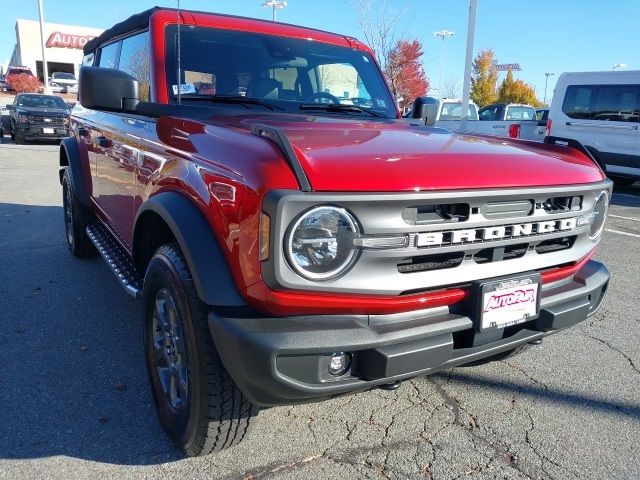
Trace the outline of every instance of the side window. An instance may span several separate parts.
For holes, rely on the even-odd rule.
[[[535,111],[533,108],[525,107],[520,107],[512,106],[508,108],[506,118],[506,120],[533,120],[535,117]]]
[[[591,120],[603,120],[625,122],[640,122],[640,113],[639,108],[640,98],[640,85],[608,85],[599,87],[593,105],[591,116]]]
[[[100,50],[99,67],[108,68],[116,68],[117,54],[119,42],[116,42],[103,47]]]
[[[590,119],[592,98],[595,96],[594,87],[590,86],[574,86],[576,85],[567,87],[562,107],[562,111],[569,117],[575,119]]]
[[[487,107],[489,108],[482,109],[480,110],[479,115],[480,120],[488,120],[492,121],[496,119],[497,109],[497,107]]]
[[[150,72],[149,41],[148,32],[144,32],[124,39],[122,41],[118,68],[136,78],[139,83],[140,99],[143,101],[149,101],[150,97]]]
[[[82,62],[82,66],[93,66],[95,54],[92,52],[85,55],[84,56]]]

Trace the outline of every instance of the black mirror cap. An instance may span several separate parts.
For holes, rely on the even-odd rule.
[[[438,107],[438,100],[432,97],[425,96],[423,97],[417,97],[413,104],[412,111],[412,117],[417,118],[424,119],[426,125],[433,125],[436,119]]]
[[[97,110],[118,111],[126,111],[133,110],[139,101],[139,83],[134,77],[120,70],[109,68],[83,66],[80,70],[79,81],[79,102],[84,108]]]

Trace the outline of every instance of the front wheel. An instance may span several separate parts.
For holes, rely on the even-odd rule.
[[[70,251],[73,255],[79,258],[85,258],[95,256],[97,252],[86,233],[86,228],[92,223],[93,215],[89,208],[79,202],[74,190],[73,183],[69,167],[64,170],[62,181],[64,222],[67,244]]]
[[[144,280],[143,302],[144,306],[144,336],[145,354],[150,382],[160,421],[165,431],[174,444],[190,456],[199,456],[222,450],[237,444],[245,438],[258,413],[258,409],[249,402],[237,387],[224,366],[216,350],[207,322],[209,307],[198,298],[186,261],[177,244],[168,244],[159,248],[149,263]]]

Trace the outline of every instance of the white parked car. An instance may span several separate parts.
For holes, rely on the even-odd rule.
[[[70,73],[64,72],[54,72],[50,79],[50,86],[53,92],[60,93],[78,93],[78,81],[74,75]]]
[[[550,143],[554,143],[571,140],[580,142],[594,157],[613,180],[622,185],[629,185],[640,180],[640,71],[606,71],[596,72],[564,73],[558,79],[551,104],[545,140]]]

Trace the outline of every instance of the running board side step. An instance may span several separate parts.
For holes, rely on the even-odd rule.
[[[99,224],[94,224],[86,228],[86,234],[108,265],[128,294],[137,299],[142,299],[142,282],[138,275],[130,257],[121,245],[115,240],[110,232],[103,226]]]

